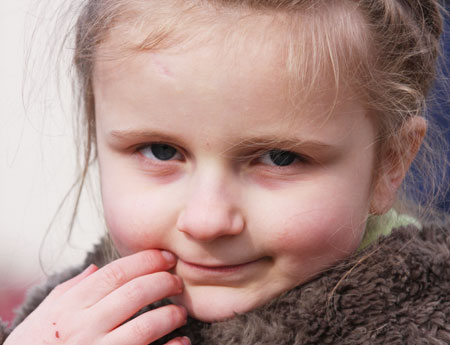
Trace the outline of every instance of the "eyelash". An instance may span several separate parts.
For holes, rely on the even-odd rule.
[[[269,150],[262,150],[243,157],[239,157],[238,161],[249,160],[256,164],[261,164],[281,169],[290,167],[292,168],[293,164],[306,164],[310,162],[310,158],[304,155],[301,155],[292,151],[277,148],[273,148]],[[175,146],[162,142],[155,142],[138,146],[135,150],[145,159],[159,162],[182,161],[185,155]],[[154,148],[153,145],[161,145],[162,153],[166,150],[175,149],[174,156],[170,157],[167,159],[161,159],[155,156]],[[272,161],[271,163],[262,163],[264,156],[268,156]],[[154,158],[149,158],[141,151],[148,150]],[[274,159],[281,160],[280,165],[275,164]],[[181,159],[172,159],[173,157],[181,154]],[[284,161],[288,164],[283,165]]]
[[[267,151],[261,155],[260,154],[259,160],[262,161],[263,157],[266,156],[270,159],[272,164],[265,164],[272,166],[280,168],[287,167],[291,167],[295,164],[306,163],[306,158],[294,152],[286,150],[274,149],[270,149],[272,150]],[[274,163],[278,159],[279,164]]]
[[[162,142],[153,142],[155,143],[150,143],[138,146],[135,151],[140,154],[144,159],[156,161],[161,162],[168,162],[173,160],[173,156],[165,160],[164,159],[160,159],[156,157],[152,147],[154,145],[161,145],[163,150],[171,149],[175,150],[174,156],[178,155],[182,155],[183,157],[178,160],[183,160],[184,156],[180,151],[179,149],[172,145]],[[143,152],[145,150],[149,150],[152,155],[153,155],[154,159],[152,158],[147,157]]]

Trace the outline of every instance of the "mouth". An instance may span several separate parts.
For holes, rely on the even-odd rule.
[[[190,268],[197,270],[205,271],[213,273],[215,272],[220,273],[231,273],[236,272],[260,260],[260,259],[250,261],[239,264],[235,264],[229,265],[225,264],[223,265],[217,264],[219,265],[206,265],[195,263],[190,262],[179,259],[183,265],[185,265]]]
[[[232,260],[235,262],[222,262],[214,260],[203,260],[203,263],[199,260],[193,260],[191,261],[178,257],[177,269],[181,272],[185,273],[190,276],[214,276],[223,278],[228,277],[231,279],[231,277],[237,278],[243,275],[245,276],[254,273],[259,270],[269,262],[271,257],[265,256],[259,256],[261,257],[238,260]]]

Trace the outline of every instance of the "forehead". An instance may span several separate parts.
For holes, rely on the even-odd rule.
[[[229,149],[228,144],[259,137],[272,138],[276,141],[302,133],[301,140],[320,140],[331,144],[342,140],[360,122],[355,120],[354,114],[360,117],[364,113],[358,103],[341,87],[338,94],[332,84],[322,84],[313,95],[289,94],[289,79],[276,45],[259,46],[223,51],[221,39],[182,50],[177,48],[158,52],[141,52],[121,59],[98,61],[94,81],[98,130],[101,136],[117,131],[155,131],[169,133],[175,137],[202,142],[207,139],[210,143],[216,143],[224,149]]]
[[[245,37],[238,42],[228,36],[226,32],[210,34],[209,37],[194,37],[187,43],[164,49],[154,50],[140,50],[111,59],[103,59],[100,50],[100,57],[96,61],[94,72],[94,81],[101,81],[106,85],[110,80],[138,78],[144,70],[164,83],[177,82],[178,84],[186,82],[206,91],[212,89],[220,89],[220,83],[251,86],[257,84],[264,89],[266,85],[274,86],[274,80],[278,81],[278,88],[286,88],[285,81],[287,77],[287,72],[281,44],[265,35],[263,40],[261,32],[250,32],[252,28],[246,32]],[[187,88],[188,85],[177,85],[178,88]],[[104,46],[102,50],[108,50],[109,46]],[[109,43],[114,46],[114,39]],[[230,73],[223,73],[224,69]]]
[[[326,84],[328,88],[333,82],[335,88],[355,83],[364,72],[362,66],[369,60],[368,33],[363,19],[353,2],[345,1],[330,1],[325,5],[311,6],[307,4],[321,3],[304,1],[304,6],[295,10],[260,8],[259,9],[218,5],[214,7],[208,2],[162,1],[135,1],[136,8],[125,13],[107,33],[96,51],[95,62],[96,72],[100,60],[112,60],[130,56],[138,52],[177,54],[204,45],[216,45],[216,55],[234,55],[228,61],[230,70],[239,68],[247,61],[266,59],[271,59],[272,68],[271,72],[272,76],[281,75],[287,78],[291,96],[301,92],[303,97],[296,97],[298,102],[305,98],[306,93],[315,93]],[[355,87],[355,91],[361,88]]]
[[[346,23],[341,29],[336,26],[349,13],[329,15],[335,20],[334,30],[325,30],[330,24],[325,15],[320,16],[302,12],[295,16],[284,13],[253,12],[246,15],[234,12],[217,13],[211,22],[211,13],[207,13],[208,21],[192,19],[183,31],[175,29],[158,40],[152,34],[153,25],[133,26],[133,30],[113,31],[99,49],[94,71],[94,91],[96,100],[109,100],[101,106],[123,108],[121,113],[133,114],[154,108],[158,104],[158,114],[152,114],[161,121],[173,121],[173,113],[182,114],[195,112],[197,119],[205,118],[198,123],[207,123],[210,113],[203,108],[214,109],[226,104],[228,113],[240,113],[239,123],[247,129],[252,128],[257,136],[259,131],[267,133],[275,127],[278,137],[283,131],[290,132],[294,127],[317,128],[329,120],[331,113],[349,113],[340,109],[352,104],[361,103],[355,88],[350,85],[348,75],[350,60],[344,56],[349,49],[336,39],[348,28]],[[230,119],[224,110],[222,117],[215,117],[214,126],[218,128],[226,128]],[[177,122],[187,121],[187,127],[199,132],[198,124],[184,116],[177,116]],[[179,110],[161,103],[161,99],[176,99]],[[343,66],[336,65],[344,60]],[[257,109],[258,117],[253,116]],[[301,114],[301,123],[297,120]]]

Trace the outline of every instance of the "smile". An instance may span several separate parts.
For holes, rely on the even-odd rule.
[[[193,262],[185,261],[179,258],[175,270],[176,274],[193,284],[209,285],[226,284],[234,284],[252,279],[254,276],[259,274],[261,269],[264,269],[264,266],[268,258],[264,257],[255,260],[251,260],[240,264],[206,264],[208,265]]]
[[[187,266],[193,269],[204,271],[214,272],[221,273],[230,273],[238,271],[260,260],[255,260],[248,262],[240,264],[230,265],[203,265],[184,261],[180,259],[178,260],[182,262],[182,264]]]

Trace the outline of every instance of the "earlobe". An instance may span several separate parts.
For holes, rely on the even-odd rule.
[[[374,185],[370,207],[370,212],[377,215],[384,214],[391,208],[395,201],[397,192],[408,170],[420,147],[426,132],[427,127],[426,120],[422,117],[418,116],[414,116],[407,120],[403,127],[398,131],[398,136],[392,143],[388,149],[388,153],[382,155],[377,161],[380,168]]]

